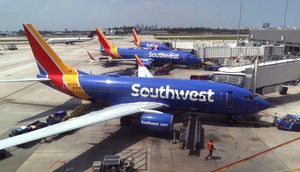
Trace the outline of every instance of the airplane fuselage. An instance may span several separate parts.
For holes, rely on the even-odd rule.
[[[62,89],[56,88],[63,92],[82,99],[87,99],[97,103],[104,104],[109,106],[123,103],[138,102],[158,102],[163,103],[169,106],[169,108],[179,110],[190,110],[210,113],[225,114],[246,115],[254,113],[266,108],[269,103],[258,97],[251,99],[245,99],[245,97],[251,96],[254,94],[246,89],[238,87],[233,85],[218,83],[207,81],[171,79],[148,78],[128,77],[113,77],[94,75],[80,74],[77,80],[73,79],[69,81],[63,81],[64,85],[67,89]],[[262,108],[261,104],[266,104]],[[255,104],[253,101],[260,102]]]
[[[127,59],[135,59],[135,54],[139,56],[139,57],[143,62],[144,63],[147,59],[149,62],[149,64],[144,64],[147,66],[153,61],[156,63],[168,63],[170,62],[174,64],[187,65],[191,66],[192,65],[199,65],[201,61],[199,57],[198,59],[194,54],[188,52],[169,50],[149,50],[145,49],[125,48],[116,48],[115,51],[111,51],[113,56],[122,58]]]
[[[75,42],[83,42],[88,41],[93,39],[94,38],[86,37],[75,37],[71,38],[71,37],[69,38],[50,38],[45,42],[52,44],[56,43],[60,43],[71,44]]]
[[[139,43],[139,47],[145,47],[151,49],[156,48],[154,49],[161,50],[170,50],[170,48],[164,44],[162,43],[156,42],[140,41]],[[153,47],[154,46],[156,47]]]

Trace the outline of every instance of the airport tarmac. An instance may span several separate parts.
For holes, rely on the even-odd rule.
[[[259,128],[240,124],[227,126],[225,117],[211,114],[200,114],[204,135],[201,149],[195,152],[180,149],[178,143],[172,144],[172,135],[160,135],[143,131],[136,127],[121,127],[118,119],[97,124],[54,137],[52,142],[48,143],[36,142],[28,145],[24,148],[13,147],[8,149],[9,156],[0,161],[0,171],[8,172],[13,171],[25,172],[30,171],[92,171],[92,162],[102,160],[106,154],[117,154],[125,157],[131,155],[135,157],[137,171],[153,172],[160,171],[192,171],[276,171],[300,171],[300,133],[279,130],[271,124],[276,111],[278,116],[289,113],[299,114],[300,106],[300,86],[290,86],[287,95],[280,95],[276,93],[263,96],[272,106],[258,114],[259,119],[263,125]],[[82,103],[87,103],[59,92],[40,83],[0,83],[0,139],[7,138],[10,131],[20,126],[29,124],[37,120],[45,121],[47,116],[52,114],[59,110],[65,110],[69,113]],[[95,62],[90,65],[86,49],[96,57],[100,56],[98,43],[95,39],[91,41],[73,45],[56,44],[51,46],[63,61],[67,64],[88,73],[99,74],[133,68],[133,64],[128,64],[105,68]],[[23,44],[18,46],[17,51],[0,50],[0,80],[27,78],[34,78],[38,71],[29,45]],[[163,77],[189,79],[190,74],[208,73],[199,69],[188,70],[180,66],[170,72],[170,75],[161,75],[157,77]],[[207,154],[206,143],[210,139],[214,140],[216,149],[213,159],[205,160]],[[126,39],[112,40],[115,45],[123,44],[134,45]],[[177,120],[190,114],[189,112],[176,112]],[[180,122],[175,124],[174,128],[179,131]]]

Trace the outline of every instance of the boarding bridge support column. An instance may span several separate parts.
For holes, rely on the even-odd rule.
[[[252,77],[252,90],[255,94],[256,90],[256,86],[257,74],[258,62],[258,58],[257,57],[254,64],[254,68],[253,72],[254,70]]]

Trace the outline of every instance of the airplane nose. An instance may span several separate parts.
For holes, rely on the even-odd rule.
[[[257,100],[256,107],[258,111],[264,110],[268,108],[269,108],[269,103],[265,100],[261,98],[258,97]]]

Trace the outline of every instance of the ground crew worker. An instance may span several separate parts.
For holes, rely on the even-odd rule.
[[[213,141],[211,140],[207,143],[207,147],[209,151],[209,155],[208,156],[207,155],[205,159],[207,160],[209,156],[212,158],[213,158],[212,154],[214,149],[215,150],[217,149],[214,148]]]

